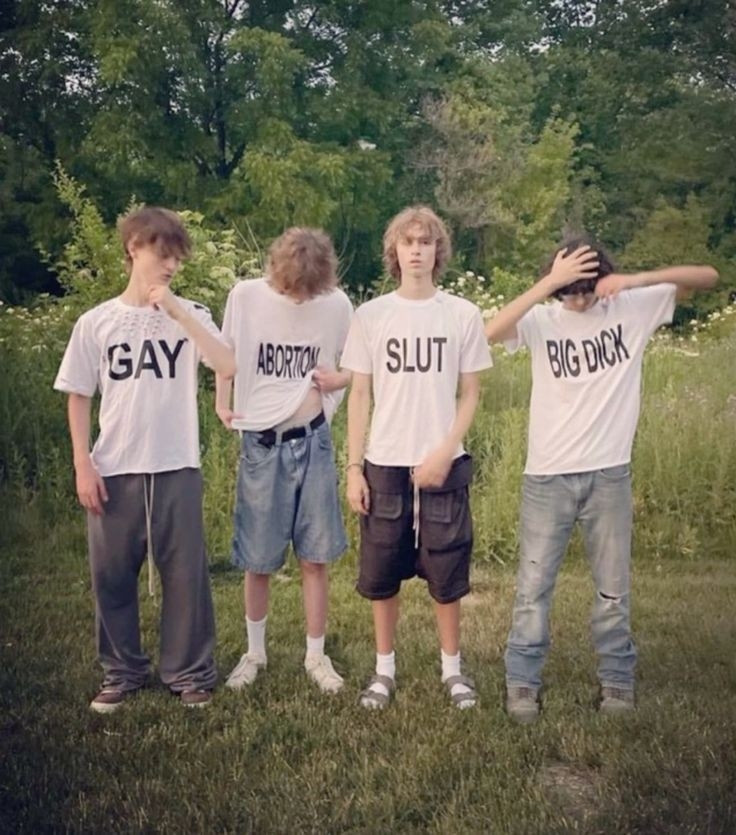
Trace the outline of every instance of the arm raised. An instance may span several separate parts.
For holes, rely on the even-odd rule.
[[[545,300],[556,291],[582,278],[592,278],[596,275],[599,262],[596,252],[589,247],[583,246],[568,255],[562,250],[558,251],[549,273],[537,282],[532,287],[505,306],[491,319],[485,324],[485,333],[488,340],[492,343],[515,339],[517,335],[516,325],[531,308]]]

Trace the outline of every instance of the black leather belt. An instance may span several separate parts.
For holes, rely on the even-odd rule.
[[[325,417],[324,412],[320,412],[308,425],[297,426],[280,432],[273,428],[265,430],[259,433],[258,443],[269,448],[279,441],[283,443],[288,441],[305,437],[308,433],[308,429],[315,430],[325,422]]]

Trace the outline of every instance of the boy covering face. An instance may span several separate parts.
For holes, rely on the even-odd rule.
[[[558,252],[546,274],[529,290],[508,304],[485,327],[490,342],[503,341],[511,352],[523,345],[529,349],[532,363],[532,386],[527,459],[523,479],[520,531],[521,551],[511,629],[506,649],[507,712],[518,721],[531,722],[538,716],[541,675],[549,644],[548,615],[557,574],[575,523],[580,525],[595,584],[591,629],[597,656],[601,694],[600,711],[618,714],[633,709],[636,653],[630,630],[630,557],[632,528],[631,451],[639,413],[642,358],[649,338],[659,326],[672,320],[676,300],[691,290],[714,286],[718,274],[710,267],[682,266],[628,275],[616,274],[604,251],[575,240]],[[552,295],[557,301],[541,304]]]
[[[207,705],[217,677],[213,657],[215,629],[202,524],[202,480],[200,472],[197,403],[197,370],[201,358],[224,377],[235,373],[233,351],[222,341],[206,307],[174,296],[168,286],[190,249],[190,240],[176,213],[152,207],[130,213],[119,225],[130,280],[123,293],[83,314],[76,324],[53,387],[69,394],[68,409],[78,496],[87,513],[90,564],[96,604],[97,649],[104,673],[102,688],[89,706],[96,712],[113,712],[130,694],[145,685],[151,666],[140,644],[137,589],[138,576],[146,551],[159,570],[162,588],[160,673],[163,683],[188,706]],[[92,396],[100,389],[99,437],[90,453],[90,413]]]
[[[384,262],[389,273],[401,283],[397,290],[363,304],[354,316],[341,364],[353,373],[348,405],[348,446],[347,498],[352,509],[360,514],[361,534],[358,592],[372,601],[376,648],[376,670],[361,696],[362,706],[379,709],[387,705],[395,686],[394,638],[399,614],[399,592],[402,581],[417,575],[425,579],[434,602],[441,648],[442,676],[452,702],[462,709],[476,704],[475,686],[460,670],[460,599],[469,592],[469,565],[472,546],[472,526],[468,502],[472,464],[461,443],[471,424],[479,397],[479,372],[491,365],[479,311],[472,303],[437,289],[435,283],[451,255],[448,231],[436,214],[426,207],[410,207],[390,222],[384,237]]]
[[[324,651],[328,590],[328,566],[345,552],[346,542],[340,508],[329,423],[342,397],[350,376],[335,369],[350,323],[353,306],[337,285],[337,259],[330,239],[320,230],[292,227],[271,245],[267,278],[241,281],[229,294],[222,331],[234,348],[238,366],[231,408],[231,382],[217,379],[217,413],[225,426],[241,432],[241,453],[237,486],[232,561],[245,570],[244,593],[248,647],[225,684],[235,690],[252,684],[267,663],[266,630],[270,577],[283,566],[288,545],[292,543],[301,568],[306,624],[305,671],[323,692],[335,693],[344,683]]]

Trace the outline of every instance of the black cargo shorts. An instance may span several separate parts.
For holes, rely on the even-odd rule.
[[[361,536],[359,570],[357,589],[362,596],[374,600],[388,599],[398,593],[403,580],[418,576],[426,580],[430,594],[438,603],[451,603],[469,593],[469,568],[473,541],[472,524],[469,503],[469,486],[472,480],[472,459],[468,454],[455,459],[442,487],[420,489],[418,514],[415,513],[415,499],[410,467],[377,466],[366,460],[363,471],[370,489],[370,513],[361,517]],[[416,514],[419,525],[418,547],[414,528]]]

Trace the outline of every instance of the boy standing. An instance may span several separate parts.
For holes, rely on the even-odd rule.
[[[330,239],[318,229],[290,228],[270,246],[267,278],[242,281],[232,289],[227,302],[222,332],[234,347],[238,367],[232,410],[230,382],[217,378],[217,414],[227,428],[240,430],[242,441],[234,521],[233,562],[245,570],[244,595],[248,647],[225,684],[235,690],[251,684],[267,662],[265,639],[270,576],[283,566],[288,545],[292,542],[301,570],[306,627],[305,671],[323,692],[336,693],[344,683],[324,651],[328,598],[328,566],[344,553],[347,544],[341,515],[329,423],[350,377],[336,370],[336,362],[345,342],[353,305],[337,286],[337,259]]]
[[[97,651],[104,671],[103,687],[89,705],[94,712],[111,713],[146,682],[151,666],[140,645],[137,586],[147,546],[150,572],[155,560],[162,583],[160,674],[163,682],[189,706],[207,705],[217,678],[213,656],[215,630],[202,523],[202,481],[199,465],[197,398],[197,369],[201,357],[223,376],[235,373],[232,351],[223,343],[206,307],[173,296],[169,286],[181,262],[190,252],[190,240],[176,213],[151,206],[131,213],[119,223],[129,281],[124,293],[84,313],[76,323],[53,387],[69,394],[68,411],[78,496],[87,513],[90,564],[96,604]],[[91,454],[89,450],[91,398],[100,389],[100,432]]]
[[[417,575],[426,580],[433,600],[441,648],[442,678],[453,703],[462,709],[474,705],[477,697],[472,681],[460,673],[460,599],[468,593],[472,530],[467,490],[472,476],[470,459],[461,443],[471,424],[479,397],[479,372],[491,365],[479,310],[470,302],[438,290],[435,284],[451,255],[450,239],[443,222],[427,207],[411,207],[401,212],[390,223],[384,236],[384,262],[389,273],[401,283],[398,290],[365,303],[356,311],[342,360],[343,367],[353,372],[348,405],[348,435],[347,496],[352,509],[361,515],[361,542],[358,592],[372,601],[376,648],[376,670],[361,696],[362,706],[379,709],[387,705],[395,684],[394,638],[399,614],[400,582]],[[372,398],[373,411],[367,448],[363,453]]]
[[[683,266],[629,275],[617,274],[603,250],[574,241],[558,252],[548,273],[485,325],[490,342],[504,341],[510,352],[527,345],[531,354],[532,376],[528,453],[524,474],[521,513],[521,551],[515,602],[506,653],[507,711],[518,722],[532,722],[538,715],[541,674],[549,644],[548,615],[557,574],[575,523],[579,521],[596,588],[590,628],[598,657],[598,673],[601,689],[600,711],[609,715],[633,710],[636,652],[631,636],[629,613],[632,506],[630,468],[631,450],[639,413],[642,358],[647,342],[655,330],[672,319],[676,300],[691,290],[713,286],[718,274],[710,267]],[[552,304],[541,304],[552,295],[558,300]]]

